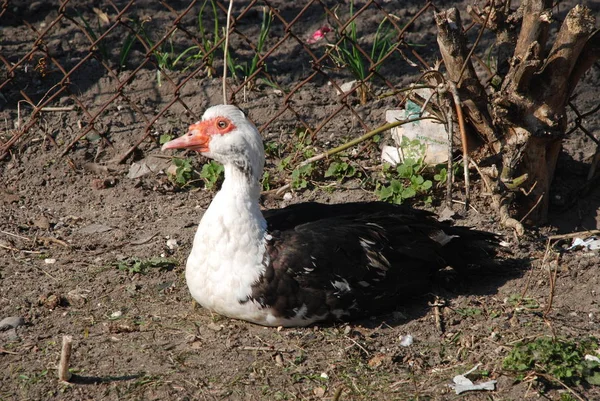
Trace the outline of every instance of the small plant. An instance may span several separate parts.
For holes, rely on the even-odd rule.
[[[215,53],[214,48],[220,39],[219,32],[219,24],[216,4],[214,0],[210,0],[213,18],[213,29],[212,40],[208,35],[203,23],[204,9],[209,0],[205,0],[198,14],[198,26],[201,46],[197,47],[199,51],[196,55],[191,56],[189,60],[203,59],[205,60],[207,76],[211,78],[215,71],[213,66]]]
[[[179,186],[182,187],[188,184],[192,177],[193,170],[192,168],[191,161],[188,159],[173,158],[173,162],[176,167],[175,174],[173,178],[174,182]]]
[[[224,166],[212,160],[210,162],[203,165],[200,175],[200,179],[201,177],[205,183],[205,188],[211,190],[215,188],[218,183],[223,180],[224,174]]]
[[[239,63],[229,51],[227,54],[227,65],[231,75],[235,79],[239,81],[238,75],[241,75],[242,79],[246,80],[252,76],[261,66],[260,60],[263,49],[270,30],[273,18],[272,11],[266,7],[263,7],[262,20],[258,40],[256,44],[254,56],[250,62],[246,61]],[[247,90],[252,90],[255,85],[255,79],[246,82]],[[266,79],[264,81],[271,86],[275,85]]]
[[[593,338],[586,338],[578,341],[543,337],[530,342],[518,343],[510,352],[503,362],[503,368],[509,370],[523,373],[527,372],[540,373],[568,384],[580,384],[584,381],[594,385],[600,385],[600,363],[592,360],[586,360],[584,355],[595,353],[599,345],[597,340]]]
[[[306,189],[308,185],[310,179],[314,170],[314,167],[312,163],[310,163],[299,167],[293,170],[291,176],[291,181],[290,185],[293,190],[299,190]]]
[[[159,138],[159,144],[162,145],[172,140],[173,138],[173,136],[169,134],[161,134]]]
[[[91,39],[95,42],[98,40],[99,35],[97,35],[95,30],[93,29],[91,25],[79,11],[76,8],[75,11],[79,19],[83,24],[85,30],[88,34]],[[105,45],[101,41],[96,45],[99,52],[103,59],[108,60],[108,51]],[[97,23],[97,28],[100,29],[101,27],[101,22],[99,17]]]
[[[356,168],[344,161],[333,161],[329,166],[324,175],[325,178],[329,178],[332,177],[337,180],[341,181],[347,178],[354,177],[357,173]]]
[[[269,172],[268,171],[264,171],[263,176],[261,182],[261,186],[263,191],[269,191],[271,188],[271,177]]]
[[[369,55],[372,62],[358,49],[358,35],[355,19],[349,24],[346,31],[337,32],[336,45],[331,45],[334,49],[330,54],[334,61],[338,66],[347,68],[356,80],[361,81],[358,91],[361,100],[361,104],[366,104],[369,89],[365,80],[372,72],[376,72],[380,69],[382,64],[379,63],[386,54],[393,48],[395,31],[386,16],[379,24],[375,34]],[[350,1],[350,13],[349,18],[352,19],[354,15],[354,0]]]
[[[156,257],[144,260],[134,257],[121,261],[113,263],[119,270],[126,271],[133,274],[136,273],[142,274],[146,274],[149,270],[153,269],[164,270],[171,270],[176,266],[177,262],[172,259],[160,257]]]

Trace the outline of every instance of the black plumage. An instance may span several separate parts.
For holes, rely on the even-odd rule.
[[[432,278],[437,271],[449,266],[459,271],[469,266],[491,258],[498,240],[496,235],[438,221],[433,213],[399,205],[377,202],[332,205],[305,203],[264,213],[269,233],[264,263],[266,270],[258,282],[253,285],[251,299],[273,310],[277,317],[292,318],[303,313],[307,319],[320,315],[324,319],[351,319],[392,309],[411,296],[427,293],[431,286]]]

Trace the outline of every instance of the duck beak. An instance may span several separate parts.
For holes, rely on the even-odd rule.
[[[202,121],[191,125],[188,130],[187,134],[163,144],[161,150],[172,149],[185,149],[194,150],[200,152],[209,152],[209,145],[210,137],[206,131],[206,122]]]

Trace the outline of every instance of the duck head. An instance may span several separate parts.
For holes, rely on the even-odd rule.
[[[190,126],[186,134],[164,144],[161,150],[172,149],[187,149],[194,150],[229,167],[234,167],[251,176],[257,182],[262,176],[264,164],[264,151],[262,139],[255,125],[249,121],[242,111],[238,107],[231,105],[217,105],[207,109],[203,115],[201,120]]]

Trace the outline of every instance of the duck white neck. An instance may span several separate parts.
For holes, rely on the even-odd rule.
[[[256,307],[251,307],[250,303],[244,303],[252,293],[252,284],[256,283],[265,270],[263,257],[265,253],[266,222],[261,213],[258,200],[260,194],[258,182],[254,176],[232,164],[225,164],[225,180],[220,191],[215,197],[201,219],[194,241],[192,251],[187,261],[186,278],[191,294],[201,305],[224,315],[237,316],[253,321],[260,321]]]

